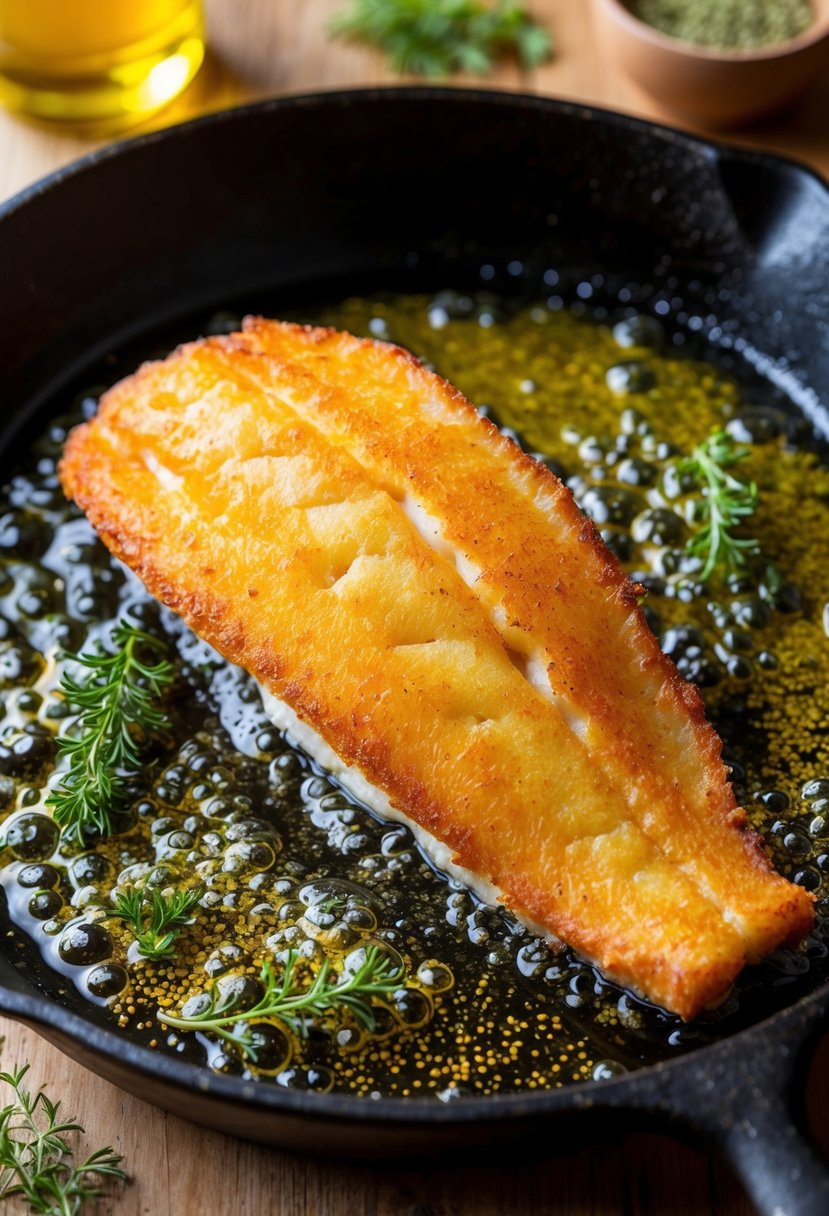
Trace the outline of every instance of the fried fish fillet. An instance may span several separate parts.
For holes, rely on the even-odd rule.
[[[687,1019],[721,999],[744,964],[805,935],[813,920],[811,895],[777,875],[735,800],[699,695],[661,652],[638,607],[635,589],[561,482],[478,415],[462,395],[400,348],[340,333],[253,318],[240,333],[187,344],[161,362],[147,364],[105,394],[97,418],[71,433],[59,472],[66,492],[83,508],[109,548],[200,635],[259,681],[268,708],[373,807],[412,823],[437,857],[527,922],[569,943],[613,977]]]

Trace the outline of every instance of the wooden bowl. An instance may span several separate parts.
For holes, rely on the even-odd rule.
[[[750,51],[721,51],[688,42],[663,34],[633,15],[629,0],[592,0],[594,31],[607,56],[616,60],[627,74],[661,106],[703,126],[719,128],[744,124],[776,113],[793,103],[829,63],[829,0],[811,0],[815,16],[809,28],[795,39]]]

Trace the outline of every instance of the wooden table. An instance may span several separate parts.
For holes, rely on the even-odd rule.
[[[2,1063],[29,1059],[35,1084],[44,1081],[87,1126],[89,1144],[111,1143],[124,1155],[133,1183],[99,1208],[123,1216],[184,1216],[196,1212],[309,1216],[519,1216],[554,1212],[560,1216],[599,1216],[634,1213],[644,1216],[750,1216],[752,1208],[737,1182],[718,1161],[660,1136],[621,1134],[615,1143],[570,1150],[545,1162],[520,1162],[513,1168],[374,1170],[310,1162],[212,1133],[146,1105],[81,1069],[29,1031],[6,1021]],[[208,0],[211,55],[190,92],[162,116],[165,123],[254,97],[277,93],[393,82],[397,79],[373,52],[328,40],[324,32],[329,17],[341,4],[335,0]],[[507,64],[488,83],[586,101],[642,115],[668,119],[594,50],[586,0],[533,0],[532,10],[553,25],[559,50],[555,61],[529,74]],[[0,113],[0,199],[90,149],[91,143],[31,127]],[[741,134],[739,141],[799,157],[829,176],[829,75],[791,116]],[[823,1047],[811,1073],[810,1110],[814,1127],[829,1127],[829,1050]]]

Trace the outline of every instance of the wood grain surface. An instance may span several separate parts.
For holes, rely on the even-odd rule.
[[[559,1216],[715,1216],[751,1216],[752,1208],[734,1177],[716,1159],[660,1136],[620,1132],[616,1141],[562,1150],[551,1144],[549,1160],[518,1160],[512,1165],[412,1170],[349,1168],[257,1147],[205,1130],[134,1099],[79,1067],[29,1030],[6,1021],[2,1062],[31,1061],[33,1083],[45,1083],[86,1126],[90,1147],[109,1142],[124,1154],[132,1182],[99,1205],[98,1211],[125,1216],[186,1216],[190,1213],[296,1216],[515,1216],[552,1212]],[[192,88],[155,125],[160,125],[251,98],[287,92],[399,81],[373,52],[327,39],[324,29],[341,0],[207,0],[210,56]],[[487,83],[585,101],[670,121],[594,49],[587,0],[531,0],[532,12],[551,21],[559,49],[555,61],[529,74],[505,64]],[[0,113],[0,200],[95,146],[89,142],[34,127]],[[731,136],[742,142],[799,157],[829,176],[829,77],[825,77],[789,117]],[[809,1096],[810,1119],[823,1144],[829,1120],[829,1050],[823,1043],[813,1064]],[[456,83],[481,83],[458,77]]]

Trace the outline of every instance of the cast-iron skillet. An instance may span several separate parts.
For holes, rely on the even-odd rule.
[[[829,416],[819,403],[829,399],[829,192],[813,174],[782,160],[712,144],[629,118],[534,97],[428,88],[353,92],[283,99],[220,114],[102,151],[30,188],[0,212],[0,363],[4,379],[2,437],[10,466],[33,416],[82,370],[141,334],[192,317],[237,301],[338,295],[380,285],[395,290],[482,284],[505,292],[517,284],[602,306],[658,307],[678,330],[707,334],[731,357],[755,359],[786,386],[815,431],[829,434]],[[563,1132],[589,1135],[598,1121],[648,1124],[701,1138],[724,1149],[762,1212],[824,1215],[829,1211],[829,1175],[803,1129],[802,1085],[810,1048],[829,1013],[829,985],[724,1041],[617,1079],[541,1093],[468,1098],[449,1103],[301,1093],[225,1078],[149,1051],[40,995],[25,967],[0,959],[0,1010],[32,1024],[71,1055],[121,1086],[209,1126],[287,1147],[353,1154],[423,1154],[539,1135],[552,1144]]]

